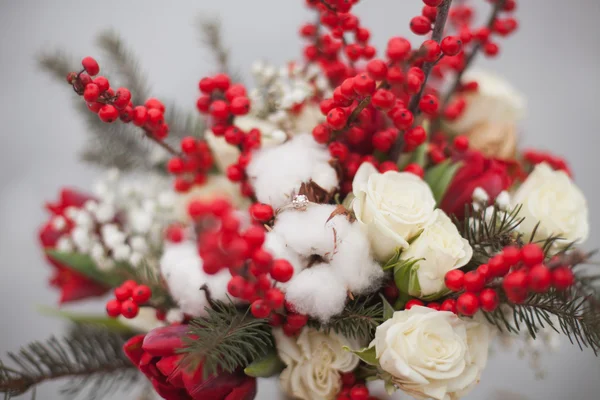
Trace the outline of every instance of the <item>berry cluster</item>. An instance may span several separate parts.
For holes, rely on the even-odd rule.
[[[126,280],[121,286],[117,287],[114,291],[115,298],[110,300],[106,304],[106,312],[110,317],[115,318],[121,315],[126,318],[131,319],[136,317],[139,312],[139,306],[148,302],[152,295],[151,289],[145,285],[140,285],[136,282],[132,280]]]
[[[452,270],[445,275],[445,283],[447,288],[454,292],[460,292],[456,302],[457,311],[462,315],[473,316],[480,308],[485,311],[492,312],[499,306],[501,292],[512,304],[523,304],[531,293],[545,293],[551,290],[566,290],[574,284],[574,274],[568,266],[555,266],[551,263],[544,264],[545,257],[543,249],[539,245],[531,243],[519,248],[513,246],[505,247],[503,251],[492,257],[487,264],[482,264],[475,270],[466,273],[460,270]]]
[[[200,80],[199,87],[202,94],[197,101],[197,108],[201,113],[210,115],[212,130],[215,136],[222,137],[231,145],[238,147],[241,151],[238,162],[229,166],[226,172],[227,177],[233,182],[241,182],[242,195],[253,197],[253,190],[247,179],[245,168],[249,164],[251,151],[260,147],[261,143],[261,132],[257,129],[252,129],[246,133],[234,124],[235,116],[242,116],[248,114],[251,104],[245,88],[242,84],[232,84],[230,78],[227,74],[221,73],[210,77],[205,77]]]
[[[167,162],[167,170],[177,178],[174,181],[174,187],[177,192],[188,192],[193,185],[203,185],[206,181],[207,175],[213,164],[213,158],[208,144],[204,141],[191,137],[185,137],[180,141],[181,154],[173,157]]]
[[[152,98],[147,100],[144,105],[134,106],[131,100],[131,92],[126,88],[122,87],[115,89],[111,88],[108,79],[102,76],[95,76],[99,73],[100,68],[96,60],[91,57],[85,57],[82,61],[83,70],[78,73],[72,72],[67,75],[67,80],[73,87],[76,93],[83,96],[90,111],[96,113],[103,122],[111,123],[119,119],[127,123],[131,122],[135,125],[143,128],[148,136],[161,140],[167,137],[169,132],[169,127],[164,120],[165,107],[159,100]]]
[[[362,382],[358,382],[356,376],[352,371],[347,373],[341,373],[342,386],[343,384],[341,391],[337,394],[336,400],[378,400],[378,398],[370,395],[369,390],[366,385]]]
[[[274,286],[274,282],[286,282],[291,279],[294,271],[292,265],[284,259],[273,259],[272,255],[263,248],[266,236],[264,226],[254,224],[244,229],[235,209],[227,200],[215,199],[209,202],[193,201],[188,205],[188,214],[195,222],[199,232],[198,243],[199,252],[203,260],[203,270],[209,274],[214,274],[224,269],[228,269],[232,276],[228,284],[228,293],[251,303],[251,313],[258,318],[267,318],[273,310],[281,309],[284,304],[284,294]],[[270,206],[257,203],[251,207],[251,215],[261,223],[273,219],[273,211]]]
[[[297,313],[291,304],[287,302],[284,302],[284,308],[272,313],[269,318],[270,325],[274,327],[281,327],[284,334],[288,336],[296,336],[308,322],[308,316]]]

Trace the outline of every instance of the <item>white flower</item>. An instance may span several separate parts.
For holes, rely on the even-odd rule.
[[[268,233],[265,247],[277,258],[284,258],[294,266],[294,274],[291,280],[278,286],[285,292],[287,301],[291,303],[298,312],[326,321],[343,310],[349,291],[355,294],[370,292],[380,284],[384,274],[379,264],[371,258],[369,244],[364,232],[358,224],[349,222],[344,215],[331,216],[336,209],[334,205],[309,204],[305,211],[295,210],[288,210],[278,215],[272,231]]]
[[[302,134],[294,137],[287,142],[279,146],[268,148],[264,148],[252,154],[252,160],[247,168],[247,173],[259,201],[271,205],[277,209],[287,204],[298,191],[303,183],[313,181],[328,192],[336,188],[338,184],[337,173],[329,163],[330,157],[329,153],[325,147],[315,142],[310,134]]]
[[[200,289],[205,284],[212,299],[219,301],[228,301],[227,288],[231,275],[227,269],[213,275],[206,274],[202,267],[202,260],[199,255],[195,242],[190,241],[179,244],[167,244],[160,262],[161,274],[166,281],[169,291],[174,299],[185,314],[196,316],[206,315],[205,307],[209,306],[205,291]]]
[[[522,95],[515,90],[510,84],[500,77],[488,71],[474,70],[468,69],[461,81],[466,82],[474,81],[478,83],[478,90],[466,95],[467,106],[464,112],[459,119],[451,123],[451,129],[459,132],[463,132],[469,130],[482,123],[515,123],[524,117],[526,107],[526,103]]]
[[[418,292],[408,292],[413,296],[422,297],[434,295],[440,292],[445,288],[444,281],[445,274],[449,271],[466,265],[472,256],[473,252],[468,240],[462,238],[456,227],[445,213],[438,208],[434,213],[434,218],[430,224],[425,227],[423,231],[415,241],[411,243],[410,247],[401,253],[401,259],[406,260],[411,259],[415,260],[420,259],[416,265],[417,276],[420,288]]]
[[[525,218],[518,229],[525,234],[531,234],[539,222],[536,232],[536,239],[542,240],[556,234],[565,240],[561,243],[567,244],[574,241],[582,242],[587,239],[589,232],[588,208],[586,200],[581,191],[564,171],[555,171],[545,163],[537,165],[534,170],[516,192],[512,199],[513,205],[522,205],[519,216]]]
[[[352,353],[343,349],[344,346],[355,347],[357,345],[344,337],[334,333],[326,334],[311,328],[304,328],[297,338],[288,337],[279,329],[273,330],[279,356],[286,366],[280,375],[280,383],[285,393],[293,398],[305,400],[334,400],[342,386],[340,373],[349,372],[355,369],[359,361],[358,357]]]
[[[467,321],[462,320],[453,313],[436,311],[425,307],[416,306],[408,310],[395,312],[393,317],[378,327],[371,347],[375,346],[376,356],[382,369],[392,375],[393,381],[399,388],[418,399],[429,399],[444,400],[457,399],[466,394],[479,380],[482,370],[486,367],[488,350],[492,332],[487,324],[473,320]]]
[[[431,189],[422,179],[411,173],[390,171],[383,174],[379,173],[371,163],[362,163],[353,181],[353,193],[355,197],[352,206],[357,219],[365,226],[376,258],[381,261],[387,261],[394,253],[397,248],[408,248],[409,241],[416,236],[431,219],[435,206],[435,202]]]

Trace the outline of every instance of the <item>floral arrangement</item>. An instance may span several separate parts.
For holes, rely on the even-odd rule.
[[[0,363],[0,391],[10,396],[23,394],[48,379],[73,378],[65,391],[74,395],[89,387],[86,398],[100,398],[120,383],[147,382],[162,399],[250,400],[257,396],[256,378],[278,376],[283,393],[295,399],[375,400],[366,383],[381,380],[390,395],[398,389],[417,399],[449,400],[463,398],[481,379],[494,337],[531,340],[561,333],[596,353],[600,348],[600,295],[594,285],[598,274],[587,266],[591,254],[580,249],[589,232],[587,203],[564,160],[547,152],[517,148],[517,124],[524,112],[524,99],[499,76],[470,69],[477,56],[497,57],[500,40],[516,31],[515,0],[490,0],[490,13],[484,25],[476,25],[473,8],[465,1],[423,0],[422,14],[409,20],[413,34],[427,37],[421,42],[393,36],[380,51],[370,45],[370,32],[353,12],[358,0],[306,0],[317,21],[302,26],[303,60],[279,68],[259,62],[251,68],[257,84],[250,90],[234,77],[216,22],[203,22],[203,34],[216,56],[221,72],[199,80],[198,114],[190,115],[151,97],[133,58],[115,33],[101,34],[99,43],[125,87],[113,88],[93,57],[84,57],[78,72],[61,55],[44,55],[43,68],[68,80],[92,134],[82,158],[108,168],[91,193],[63,188],[57,201],[46,204],[49,216],[38,235],[54,274],[49,283],[60,291],[60,305],[104,295],[107,314],[91,316],[61,310],[52,312],[71,321],[73,328],[65,338],[32,344],[8,356],[14,367]]]

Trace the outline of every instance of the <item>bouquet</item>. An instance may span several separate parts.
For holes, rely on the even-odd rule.
[[[521,95],[499,76],[470,68],[478,56],[497,57],[500,40],[516,31],[515,0],[488,0],[490,11],[483,25],[478,25],[469,1],[423,0],[422,14],[410,19],[410,31],[426,40],[392,36],[383,50],[370,45],[370,33],[354,12],[357,0],[305,0],[317,20],[301,27],[303,59],[280,67],[258,62],[251,67],[256,85],[248,88],[235,76],[214,20],[202,23],[203,34],[216,55],[220,72],[199,80],[198,113],[190,114],[151,96],[130,53],[115,33],[103,33],[99,41],[117,78],[101,77],[99,62],[85,56],[77,70],[59,54],[42,56],[44,69],[67,80],[92,135],[82,157],[107,169],[92,191],[62,188],[57,200],[46,204],[49,216],[38,234],[53,275],[49,283],[60,291],[60,305],[104,295],[105,313],[88,315],[61,310],[51,312],[72,322],[67,337],[29,344],[0,365],[0,391],[8,397],[25,393],[49,379],[71,378],[65,392],[98,399],[120,384],[128,388],[141,381],[162,399],[251,400],[257,396],[257,378],[278,377],[282,391],[293,399],[375,400],[367,383],[380,380],[390,396],[398,389],[417,399],[462,399],[481,379],[494,338],[520,340],[528,345],[560,333],[596,353],[600,348],[600,296],[595,284],[598,274],[589,265],[591,255],[580,247],[589,234],[587,203],[564,159],[546,152],[517,148],[517,124],[525,109]],[[110,84],[121,79],[123,88]]]

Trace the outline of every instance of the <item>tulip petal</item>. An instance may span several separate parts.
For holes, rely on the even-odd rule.
[[[173,326],[161,327],[153,330],[147,334],[143,342],[143,350],[154,356],[159,356],[161,357],[175,355],[176,349],[184,347],[183,337],[187,335],[188,327],[184,325],[177,325]]]
[[[123,345],[123,349],[126,355],[131,361],[135,366],[139,365],[141,358],[143,354],[142,344],[145,337],[145,334],[135,336],[130,339]]]

